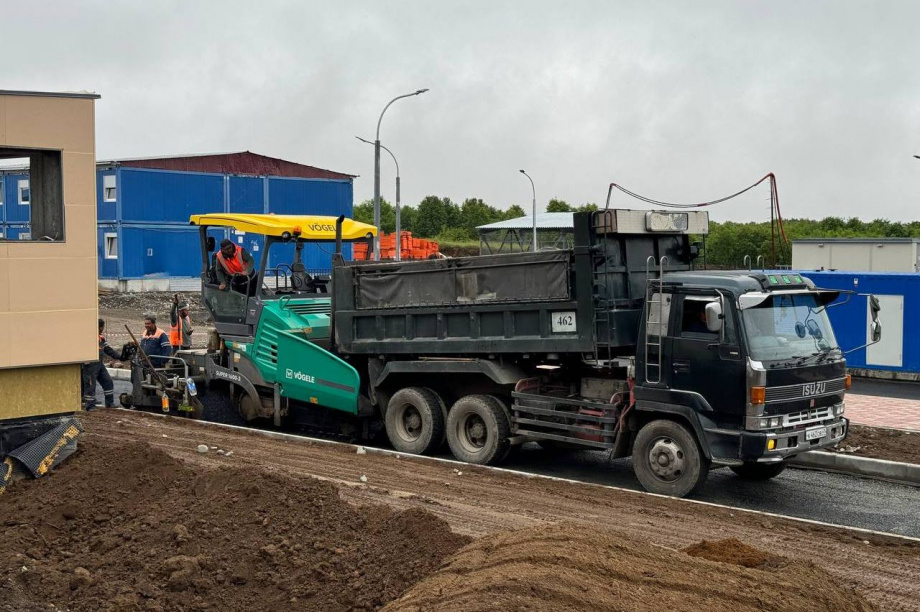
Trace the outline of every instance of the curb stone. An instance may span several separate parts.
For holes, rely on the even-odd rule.
[[[130,381],[130,370],[106,367],[107,371],[114,381],[115,380]]]
[[[887,480],[907,484],[920,485],[920,465],[912,464],[819,451],[810,451],[793,457],[789,461],[790,466],[837,472],[854,475]]]

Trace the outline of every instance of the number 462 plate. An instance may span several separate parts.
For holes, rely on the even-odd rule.
[[[556,312],[552,313],[551,328],[553,333],[569,333],[578,331],[576,328],[575,311],[566,311],[564,312]]]

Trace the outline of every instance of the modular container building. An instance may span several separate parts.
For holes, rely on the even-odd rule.
[[[265,213],[352,216],[354,176],[247,152],[174,157],[127,159],[98,162],[96,188],[97,203],[98,275],[101,288],[128,291],[162,290],[167,291],[194,290],[200,287],[200,264],[197,229],[189,226],[189,215],[208,213]],[[28,206],[13,204],[20,199],[23,186],[28,186],[28,174],[11,170],[3,177],[5,191],[0,214],[0,230],[12,240],[29,231]],[[331,273],[331,246],[312,244],[305,251],[305,264],[312,275]],[[258,258],[262,245],[258,237],[222,230],[213,233],[216,239],[230,238]],[[283,254],[278,250],[271,259],[275,260]]]
[[[920,238],[814,238],[793,240],[792,265],[794,269],[839,270],[862,270],[874,272],[920,272]]]
[[[895,379],[920,380],[920,343],[916,340],[920,334],[920,274],[853,271],[821,271],[799,270],[800,274],[813,280],[818,287],[854,291],[847,302],[845,296],[838,300],[838,305],[831,306],[828,311],[839,346],[845,350],[867,344],[872,340],[869,328],[868,293],[879,298],[881,309],[879,317],[882,327],[881,342],[847,355],[847,366],[858,374]]]

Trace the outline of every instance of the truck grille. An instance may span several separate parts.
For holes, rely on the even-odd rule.
[[[830,395],[839,394],[845,391],[845,378],[808,383],[784,386],[767,387],[765,391],[765,400],[767,403],[776,402],[783,402]]]
[[[785,415],[783,426],[788,427],[796,426],[832,418],[833,414],[833,407],[829,406]]]

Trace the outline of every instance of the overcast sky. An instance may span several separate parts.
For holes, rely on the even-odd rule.
[[[98,158],[247,150],[356,175],[355,204],[373,196],[373,149],[353,137],[373,138],[379,112],[391,97],[425,87],[431,92],[394,103],[382,121],[381,139],[401,161],[403,203],[415,203],[429,193],[461,201],[472,196],[503,208],[517,202],[530,209],[530,184],[517,170],[526,168],[535,181],[539,208],[551,198],[602,204],[611,180],[646,196],[669,201],[706,201],[738,190],[771,171],[776,173],[784,217],[837,215],[908,220],[920,214],[920,112],[920,1],[813,1],[576,2],[531,0],[514,2],[396,1],[345,2],[109,1],[3,2],[0,35],[1,89],[90,90],[103,95],[97,106],[97,154]],[[714,219],[761,220],[769,218],[768,190],[766,186],[712,210]],[[394,171],[390,159],[383,159],[383,195],[392,199]],[[645,207],[622,196],[613,199],[617,206]]]

